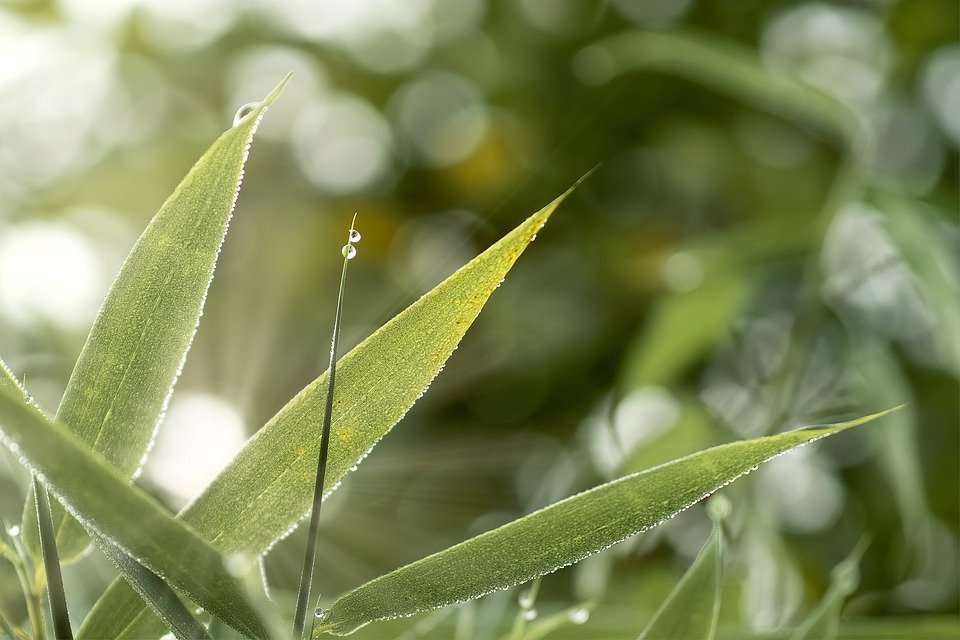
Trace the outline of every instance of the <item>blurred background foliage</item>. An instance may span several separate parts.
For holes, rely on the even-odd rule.
[[[884,423],[784,457],[733,486],[721,628],[766,632],[797,623],[827,589],[831,570],[867,531],[873,537],[844,615],[873,621],[874,638],[893,616],[956,616],[958,608],[958,377],[960,373],[958,150],[960,143],[960,17],[955,0],[812,2],[692,0],[3,0],[0,4],[0,353],[51,415],[110,280],[145,223],[241,104],[262,96],[290,69],[296,75],[260,128],[234,222],[190,358],[140,483],[176,510],[197,494],[260,425],[324,367],[341,245],[354,210],[364,238],[350,275],[343,343],[352,345],[600,162],[521,260],[426,396],[331,500],[321,529],[319,587],[327,599],[376,575],[607,479],[718,443],[911,403]],[[585,601],[596,605],[585,626],[562,626],[552,637],[633,637],[640,631],[709,534],[709,520],[696,507],[664,525],[543,580],[538,607],[544,616]],[[514,620],[515,592],[398,623],[371,624],[360,637],[434,637],[493,638]],[[65,574],[75,620],[82,616],[114,573],[95,552]],[[287,610],[304,540],[301,531],[278,545],[265,561],[272,594]],[[0,510],[11,524],[19,517],[26,479],[8,457],[0,467]],[[1,566],[0,602],[11,619],[25,616],[11,569]]]

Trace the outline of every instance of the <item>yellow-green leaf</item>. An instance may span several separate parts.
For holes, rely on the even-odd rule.
[[[338,362],[336,391],[325,488],[331,492],[342,479],[406,413],[439,372],[488,299],[567,193],[550,203],[374,333]],[[179,517],[222,553],[262,554],[300,522],[311,504],[320,439],[320,424],[326,396],[326,373],[307,386],[264,426],[216,479]],[[131,590],[117,581],[98,602],[80,630],[80,638],[137,638],[160,637],[163,627]]]
[[[235,126],[224,132],[198,161],[160,209],[132,249],[103,304],[75,366],[56,415],[56,420],[110,462],[123,477],[130,481],[143,462],[194,335],[226,230],[236,201],[250,142],[262,114],[281,92],[285,80]],[[81,526],[53,504],[58,551],[65,562],[78,558],[90,543]],[[24,539],[35,554],[38,550],[35,525],[33,499],[28,499],[24,513]]]

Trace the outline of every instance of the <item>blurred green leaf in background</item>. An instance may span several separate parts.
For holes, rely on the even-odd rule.
[[[840,609],[837,638],[957,637],[960,588],[960,226],[960,9],[954,0],[744,1],[410,0],[137,0],[7,0],[0,5],[0,351],[47,416],[55,416],[99,306],[140,231],[211,141],[230,126],[238,107],[263,96],[290,70],[294,76],[262,125],[245,170],[256,176],[243,193],[187,363],[135,486],[176,513],[204,492],[253,433],[323,371],[343,231],[356,210],[363,232],[363,260],[354,261],[342,337],[346,353],[598,163],[479,316],[428,392],[328,501],[318,543],[323,565],[322,606],[376,578],[581,491],[712,446],[787,432],[800,425],[836,423],[908,402],[883,422],[774,460],[725,491],[735,507],[724,523],[724,575],[716,638],[788,638],[837,591],[835,570],[868,533],[856,587],[828,604]],[[635,638],[671,593],[711,533],[697,505],[660,526],[542,579],[527,638]],[[519,611],[515,592],[497,592],[463,606],[367,625],[353,637],[500,638],[510,633]],[[274,522],[245,522],[236,539],[270,549],[262,565],[271,596],[283,612],[294,599],[304,533],[273,541],[296,523],[299,506]],[[96,549],[63,570],[72,619],[82,620],[117,574],[113,564]],[[112,426],[144,451],[121,460],[98,448],[128,479],[140,465],[170,382],[162,382],[150,407]],[[16,461],[0,453],[0,516],[17,524],[31,481]],[[29,617],[15,563],[0,562],[0,622],[19,626]],[[86,542],[67,532],[66,554],[77,557]],[[208,241],[218,246],[222,231],[211,217]]]

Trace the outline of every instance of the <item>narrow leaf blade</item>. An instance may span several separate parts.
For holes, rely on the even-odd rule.
[[[722,569],[722,543],[721,526],[717,523],[699,555],[686,573],[658,610],[644,631],[640,635],[639,640],[713,640],[719,615]]]
[[[753,50],[704,34],[687,31],[666,32],[630,31],[608,38],[595,45],[609,57],[615,74],[642,69],[651,69],[677,75],[706,85],[780,115],[818,126],[821,130],[834,134],[844,142],[852,142],[860,128],[857,119],[849,109],[823,92],[784,72],[774,72],[765,67]]]
[[[845,599],[856,590],[859,583],[859,564],[868,544],[868,540],[864,537],[847,558],[840,562],[833,570],[828,590],[819,603],[791,636],[789,640],[833,640],[837,638],[840,625],[840,619]]]
[[[153,218],[129,254],[98,315],[75,366],[55,418],[72,431],[81,441],[99,453],[129,481],[143,462],[194,336],[217,259],[237,197],[250,142],[262,115],[281,90],[286,79],[240,123],[224,132],[206,151]],[[66,562],[78,558],[90,543],[82,527],[54,503],[54,522],[61,559]],[[36,553],[36,532],[30,517],[24,517],[24,538]],[[24,514],[33,513],[33,499],[29,499]]]
[[[8,389],[0,389],[0,438],[7,447],[68,510],[96,535],[105,538],[189,597],[251,637],[266,637],[265,627],[224,568],[221,556],[190,529],[170,515],[158,502],[134,486],[63,427],[51,422],[36,408]]]
[[[178,640],[213,640],[206,628],[193,616],[177,595],[175,591],[160,578],[108,540],[96,538],[97,544],[114,564],[129,585],[133,588],[170,630]]]
[[[566,192],[531,217],[393,319],[337,362],[337,389],[325,486],[329,494],[351,468],[359,463],[384,435],[395,425],[429,386],[495,289],[536,234],[570,191]],[[320,439],[319,418],[323,415],[327,377],[324,373],[300,392],[263,427],[206,490],[179,516],[222,553],[241,552],[260,556],[299,523],[311,503]],[[121,631],[133,638],[160,637],[163,627],[124,584],[115,582],[90,612],[78,635],[87,638],[116,637]],[[127,614],[118,628],[116,610]],[[135,626],[126,624],[137,618]]]
[[[812,428],[718,446],[636,474],[629,475],[577,495],[375,579],[340,597],[333,605],[325,622],[316,628],[317,635],[322,632],[346,635],[373,621],[403,616],[473,598],[527,581],[583,559],[630,536],[663,522],[764,462],[786,451],[883,416],[887,411],[836,425]]]
[[[47,598],[51,616],[53,637],[59,640],[72,640],[73,636],[65,595],[52,518],[51,505],[46,491],[34,476],[32,485],[36,503],[36,515],[45,575]]]

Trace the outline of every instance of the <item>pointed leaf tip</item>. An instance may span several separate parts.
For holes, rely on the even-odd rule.
[[[294,72],[290,71],[284,77],[267,95],[263,100],[261,106],[263,108],[269,107],[280,95],[291,78]]]

